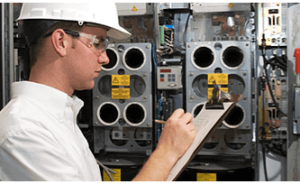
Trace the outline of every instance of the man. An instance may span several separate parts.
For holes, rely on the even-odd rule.
[[[76,123],[76,116],[83,105],[83,101],[72,95],[75,90],[93,89],[94,81],[101,69],[101,66],[109,62],[105,49],[107,45],[106,37],[110,36],[122,40],[131,34],[119,26],[116,9],[113,3],[106,2],[102,4],[45,4],[24,4],[18,21],[23,21],[25,36],[30,47],[31,71],[29,81],[17,82],[12,84],[12,99],[0,113],[0,180],[101,180],[100,171],[86,141]],[[171,168],[190,146],[196,134],[191,113],[184,113],[183,109],[177,109],[166,123],[156,149],[134,180],[166,180]]]

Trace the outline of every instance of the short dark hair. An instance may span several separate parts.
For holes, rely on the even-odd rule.
[[[54,21],[58,23],[56,23],[51,27],[43,33],[38,33],[41,35],[38,35],[36,39],[31,43],[29,43],[29,49],[30,63],[31,67],[35,64],[38,59],[38,58],[42,56],[45,42],[42,35],[44,35],[52,32],[56,30],[57,29],[65,29],[77,31],[81,31],[83,27],[78,25],[78,22],[72,21],[58,21],[60,22]],[[24,21],[23,25],[23,29],[25,37],[28,35],[33,34],[32,31],[35,31],[41,24],[41,22],[45,22],[45,20],[40,20],[36,20]]]

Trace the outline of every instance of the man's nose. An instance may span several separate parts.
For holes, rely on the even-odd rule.
[[[109,63],[109,59],[106,53],[106,51],[105,51],[103,52],[102,52],[98,59],[99,64],[105,65]]]

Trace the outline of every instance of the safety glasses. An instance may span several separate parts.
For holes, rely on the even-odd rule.
[[[83,43],[95,53],[98,58],[102,53],[106,51],[107,48],[109,43],[108,39],[101,37],[100,38],[95,35],[93,35],[81,32],[74,31],[68,30],[64,30],[65,32],[66,33],[74,37],[78,37],[81,42]],[[42,37],[45,38],[51,35],[53,33],[49,33],[45,35]]]

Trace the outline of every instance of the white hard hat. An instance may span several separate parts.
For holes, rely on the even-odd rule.
[[[128,38],[131,34],[119,25],[118,16],[116,7],[115,3],[109,1],[105,1],[105,3],[98,1],[91,3],[24,3],[21,10],[20,16],[17,20],[18,22],[24,20],[44,19],[45,20],[56,20],[76,21],[80,26],[84,23],[91,23],[98,24],[106,26],[110,28],[107,34],[110,37],[117,39],[123,39]]]

